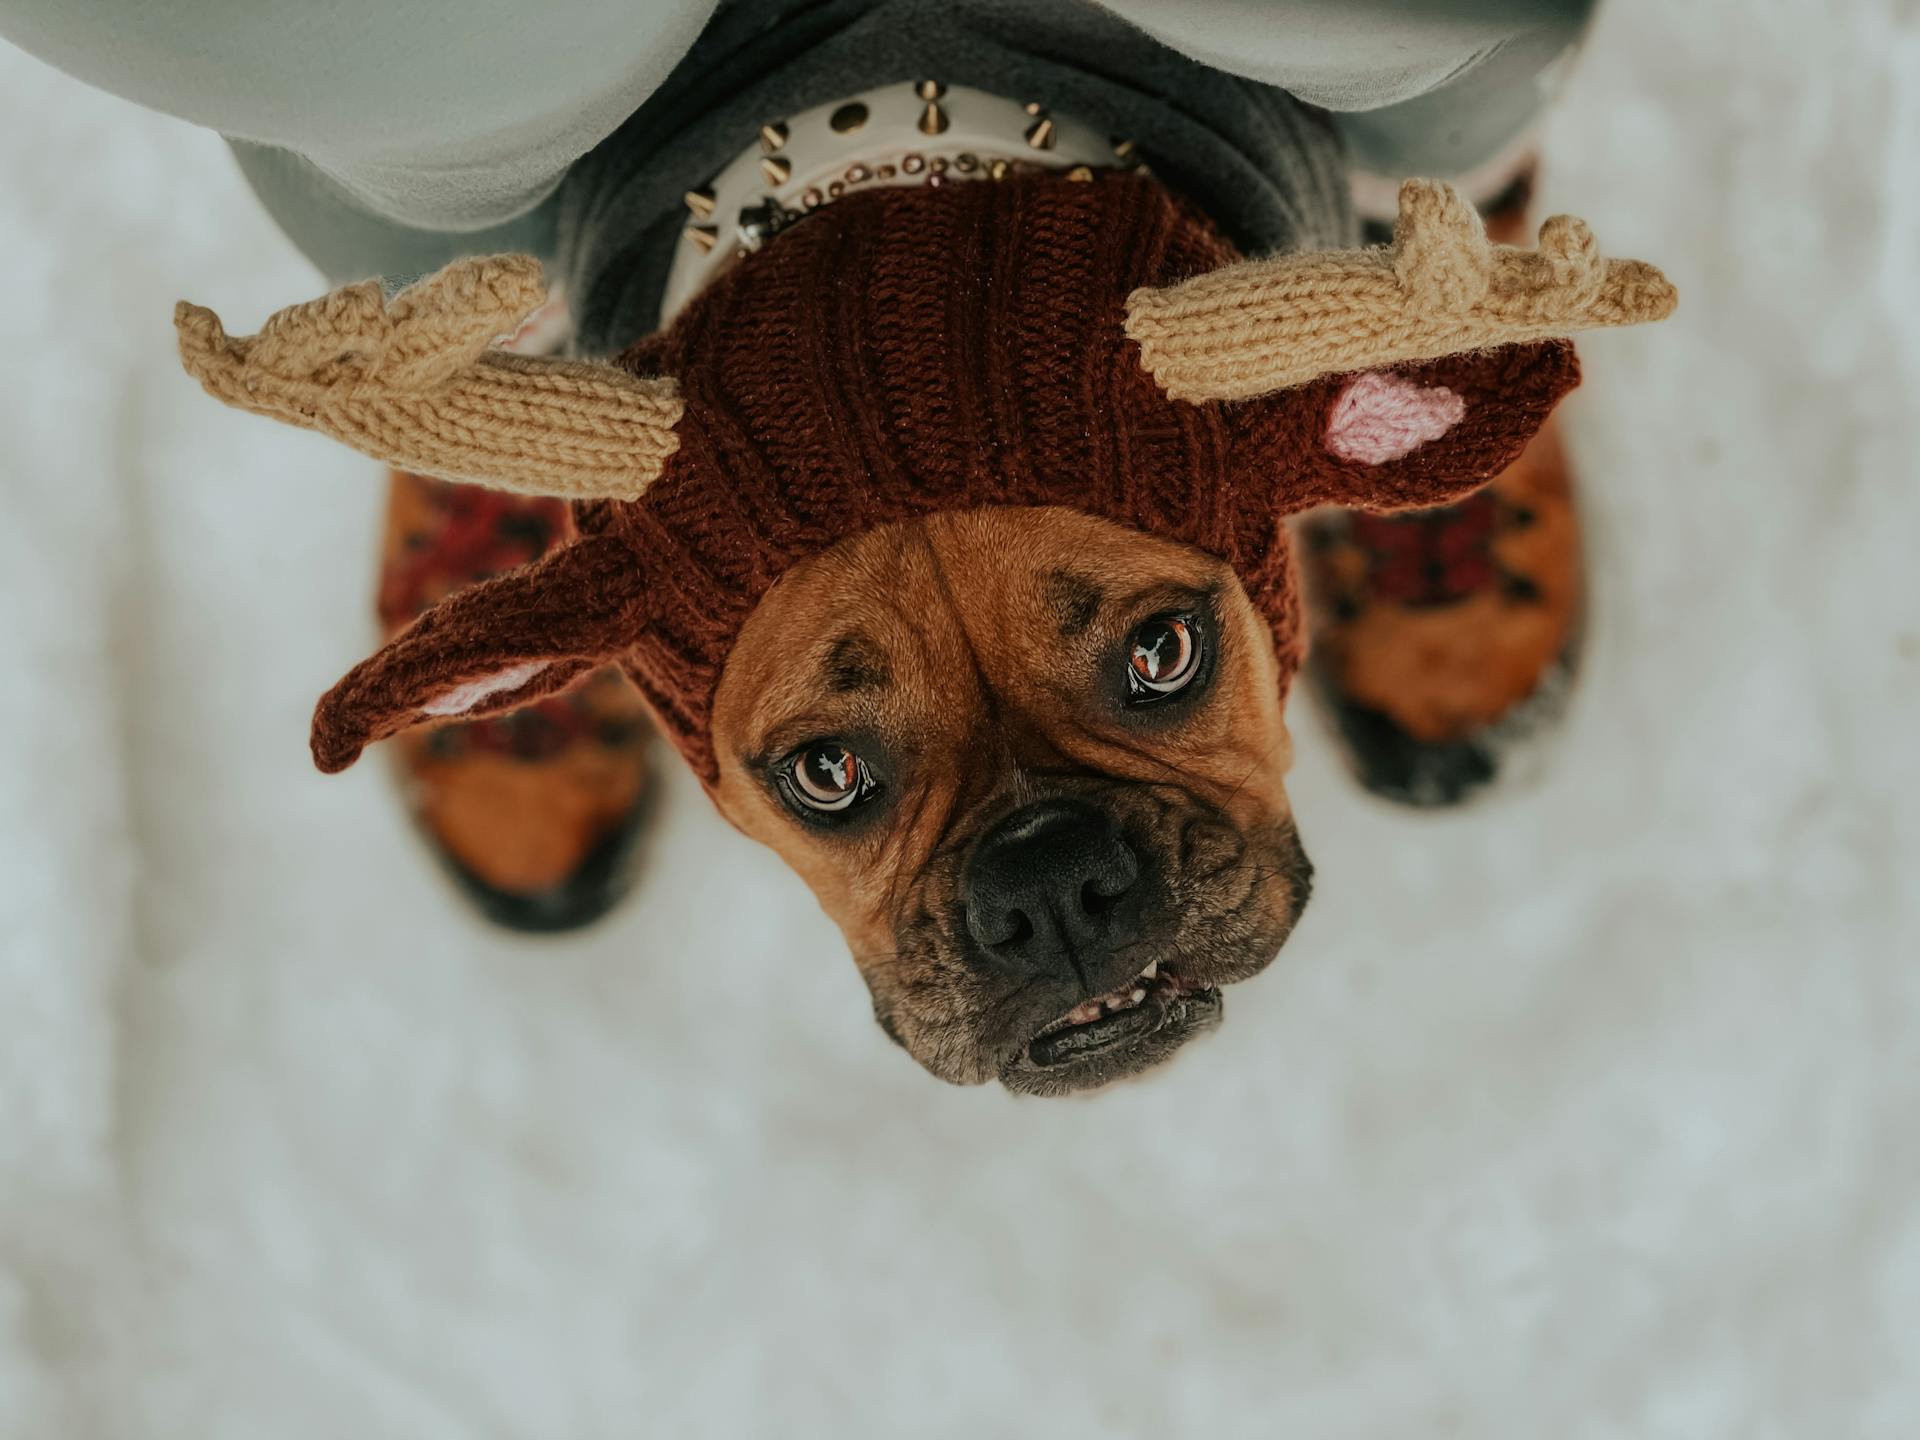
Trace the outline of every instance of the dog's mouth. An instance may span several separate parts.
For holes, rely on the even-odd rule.
[[[1115,989],[1079,1003],[1039,1030],[1016,1059],[1002,1069],[1003,1084],[1025,1093],[1056,1094],[1099,1086],[1160,1062],[1191,1037],[1218,1024],[1222,1009],[1221,991],[1155,962]]]

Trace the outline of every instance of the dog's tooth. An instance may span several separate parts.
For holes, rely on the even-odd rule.
[[[1155,978],[1158,972],[1158,963],[1156,959],[1155,961],[1149,963],[1141,973],[1140,978],[1149,980]]]
[[[1143,988],[1136,988],[1131,993],[1131,1001],[1136,1005],[1144,1001],[1147,991]]]

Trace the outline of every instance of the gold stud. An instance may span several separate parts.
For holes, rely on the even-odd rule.
[[[910,175],[919,174],[925,167],[925,159],[917,153],[909,153],[901,160],[901,170]]]
[[[921,100],[931,103],[942,99],[946,92],[946,87],[940,82],[933,80],[923,80],[916,83],[916,93]]]
[[[1137,148],[1135,143],[1132,139],[1117,138],[1112,141],[1112,149],[1116,157],[1124,162],[1130,162],[1134,160]]]
[[[718,240],[718,229],[714,226],[688,226],[684,232],[686,238],[695,244],[702,251],[712,251]]]
[[[817,208],[824,202],[825,197],[818,188],[808,188],[801,197],[802,204],[805,209],[810,210]]]
[[[943,157],[936,157],[929,162],[929,170],[935,174],[943,174],[949,167],[949,162]]]
[[[1051,118],[1043,116],[1025,131],[1025,137],[1029,147],[1038,150],[1048,150],[1053,148],[1055,137],[1055,125]]]
[[[979,163],[976,156],[970,153],[962,153],[954,159],[954,168],[962,173],[971,173],[977,168]]]
[[[828,194],[830,198],[840,198],[845,192],[845,187],[843,183],[839,181],[832,181],[828,187]]]
[[[989,168],[988,172],[991,178],[996,181],[1004,180],[1009,173],[1011,168],[1008,162],[1004,160],[994,160]]]
[[[1094,177],[1093,169],[1085,164],[1075,166],[1068,171],[1066,177],[1069,181],[1084,182],[1090,182]]]
[[[771,154],[783,148],[789,137],[789,129],[785,122],[776,122],[763,125],[760,129],[760,140],[764,153]]]
[[[1043,112],[1045,107],[1038,102],[1028,102],[1023,105],[1024,112],[1030,116],[1039,117]]]
[[[882,164],[875,173],[876,178],[883,181],[895,178],[897,171],[895,166],[891,164]]]
[[[918,121],[918,127],[921,132],[929,136],[941,134],[947,130],[949,121],[942,107],[936,102],[928,101]]]
[[[845,180],[852,184],[862,183],[869,179],[871,173],[866,165],[854,164],[845,173]]]
[[[790,177],[792,172],[791,162],[781,157],[767,156],[760,159],[760,167],[769,184],[778,185],[784,184]]]
[[[687,191],[683,197],[686,208],[698,219],[707,219],[714,213],[716,206],[716,199],[712,189],[704,188]]]

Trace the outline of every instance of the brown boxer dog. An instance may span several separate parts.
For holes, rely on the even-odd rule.
[[[1569,332],[1660,317],[1673,291],[1651,266],[1603,259],[1579,221],[1549,220],[1537,253],[1490,246],[1472,209],[1445,186],[1409,183],[1393,248],[1301,253],[1242,264],[1209,222],[1148,176],[1118,174],[1085,183],[1053,176],[852,195],[787,228],[611,366],[504,354],[489,343],[542,297],[528,260],[463,261],[387,302],[376,286],[353,287],[273,317],[258,337],[229,338],[211,312],[183,305],[176,318],[187,368],[227,402],[331,434],[404,468],[571,498],[578,537],[535,563],[450,596],[348,674],[315,709],[312,752],[323,770],[343,769],[373,740],[433,719],[504,712],[617,662],[730,821],[775,849],[806,879],[849,939],[884,1028],[941,1079],[1057,1095],[1139,1073],[1219,1021],[1222,987],[1262,971],[1296,924],[1311,882],[1283,786],[1291,751],[1281,706],[1304,643],[1287,517],[1324,503],[1388,510],[1455,500],[1506,467],[1578,377]]]
[[[1221,1019],[1220,987],[1259,973],[1277,953],[1307,903],[1312,871],[1296,835],[1283,783],[1292,756],[1272,635],[1229,567],[1203,553],[1066,509],[982,510],[900,523],[844,542],[790,571],[744,627],[718,689],[713,726],[722,772],[714,797],[732,823],[773,848],[806,880],[847,937],[885,1030],[938,1077],[964,1084],[997,1078],[1015,1090],[1047,1094],[1099,1085],[1151,1066]]]

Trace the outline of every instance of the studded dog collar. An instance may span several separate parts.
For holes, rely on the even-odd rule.
[[[1002,179],[1014,174],[1061,170],[1076,178],[1090,178],[1094,168],[1137,165],[1135,147],[1035,102],[1023,103],[979,90],[926,80],[874,89],[762,125],[756,141],[708,182],[684,196],[689,218],[663,293],[660,324],[663,329],[717,275],[799,218],[852,192],[888,186],[940,186],[953,180]]]

